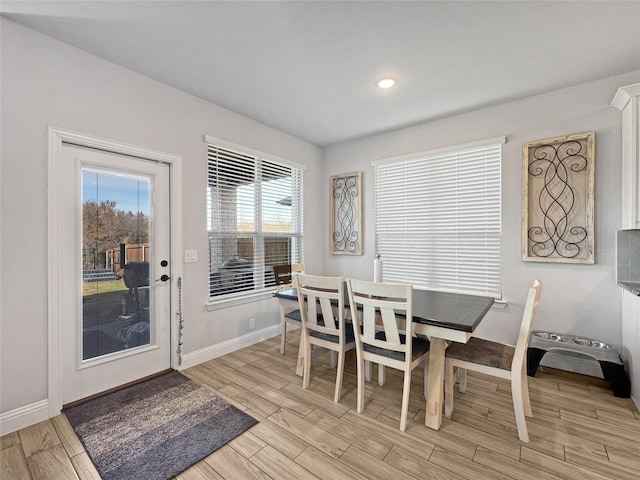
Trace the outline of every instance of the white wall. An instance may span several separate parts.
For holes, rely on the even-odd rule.
[[[506,135],[507,143],[503,146],[502,189],[502,211],[503,241],[502,251],[503,297],[509,302],[505,310],[493,309],[479,327],[478,336],[513,344],[517,337],[526,291],[534,277],[544,282],[540,307],[532,328],[594,337],[621,347],[621,288],[617,286],[615,272],[615,230],[620,227],[621,121],[619,112],[608,106],[618,87],[638,81],[640,71],[623,75],[460,115],[381,134],[325,149],[324,177],[351,171],[364,171],[364,255],[356,257],[332,256],[328,254],[328,241],[324,246],[327,257],[325,273],[372,278],[374,251],[373,199],[373,160]],[[587,131],[596,131],[595,265],[549,264],[521,261],[521,181],[522,143]],[[328,239],[328,211],[325,216],[325,235]],[[326,184],[324,198],[329,194]]]
[[[321,173],[322,151],[316,147],[148,78],[110,63],[1,17],[1,153],[2,157],[1,194],[1,275],[0,412],[6,412],[47,399],[47,129],[49,125],[183,156],[183,247],[198,250],[199,263],[183,265],[184,352],[189,354],[248,333],[248,317],[256,317],[256,330],[278,323],[277,305],[274,299],[208,313],[205,307],[208,293],[206,214],[206,147],[202,135],[207,134],[307,165],[304,175],[306,251],[311,253],[321,250],[322,229],[315,212],[322,196],[317,180]],[[323,268],[321,256],[309,254],[306,259],[309,269],[320,272]]]

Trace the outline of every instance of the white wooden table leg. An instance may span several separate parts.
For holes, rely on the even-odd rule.
[[[427,394],[425,420],[425,425],[430,428],[437,430],[440,428],[442,420],[442,412],[444,396],[444,375],[445,353],[446,341],[432,336],[429,357],[429,364]]]

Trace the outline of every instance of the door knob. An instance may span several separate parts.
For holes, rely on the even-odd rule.
[[[164,274],[160,277],[160,281],[165,282],[169,280],[171,278],[168,275]]]

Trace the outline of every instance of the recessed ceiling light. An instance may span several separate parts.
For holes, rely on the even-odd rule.
[[[397,79],[392,77],[388,77],[381,79],[376,83],[379,88],[386,89],[390,88],[396,85],[397,83]]]

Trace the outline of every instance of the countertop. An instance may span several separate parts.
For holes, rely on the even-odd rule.
[[[640,296],[640,282],[618,282],[618,285],[635,295]]]

